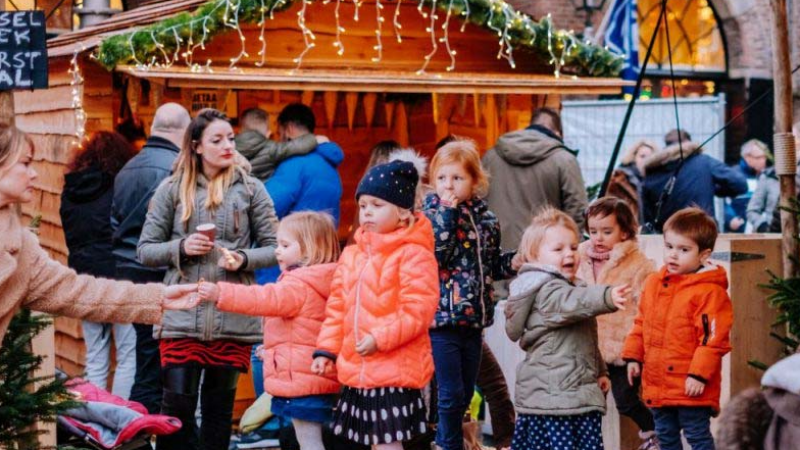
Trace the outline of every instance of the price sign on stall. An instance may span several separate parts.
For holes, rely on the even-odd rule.
[[[46,40],[45,17],[43,11],[16,11],[14,12],[0,12],[0,90],[25,89],[46,89],[48,85],[48,62],[46,48]]]

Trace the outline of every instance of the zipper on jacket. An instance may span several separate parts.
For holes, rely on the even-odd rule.
[[[472,216],[472,212],[468,210],[468,215],[471,224],[476,234],[476,250],[477,254],[480,278],[480,298],[479,298],[482,314],[481,323],[482,327],[486,325],[486,306],[484,300],[485,284],[485,280],[482,262],[482,253],[480,233],[476,225]]]
[[[361,288],[363,277],[371,259],[371,247],[369,242],[366,243],[367,255],[367,260],[363,266],[357,280],[356,291],[356,309],[354,317],[354,332],[355,344],[357,345],[360,340],[359,337],[359,315],[361,307]],[[365,369],[365,360],[364,356],[359,355],[361,360],[361,367],[359,375],[359,384],[363,386],[363,381]]]
[[[706,314],[702,314],[702,321],[704,333],[704,337],[702,343],[703,347],[707,345],[710,334],[709,323],[708,315]]]
[[[238,236],[240,223],[239,214],[238,203],[234,201],[233,205],[234,219],[233,217],[234,229],[234,239]]]

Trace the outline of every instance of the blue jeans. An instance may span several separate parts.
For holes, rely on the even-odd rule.
[[[463,439],[462,422],[473,395],[482,353],[482,330],[463,327],[444,327],[430,330],[430,333],[438,392],[438,424],[435,442],[444,450],[463,450]]]
[[[135,376],[136,368],[136,348],[137,342],[135,330],[131,324],[117,324],[82,321],[82,326],[86,350],[86,373],[85,378],[91,383],[107,391],[107,380],[110,368],[112,331],[116,351],[115,355],[116,363],[111,393],[125,399],[129,399]]]
[[[656,433],[662,450],[682,450],[681,429],[692,450],[714,450],[715,446],[710,429],[710,421],[713,411],[708,407],[664,407],[652,409],[656,428]]]

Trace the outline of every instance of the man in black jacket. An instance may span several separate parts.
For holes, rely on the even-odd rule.
[[[140,283],[153,282],[163,282],[166,268],[152,268],[141,265],[137,259],[136,250],[151,198],[159,184],[171,174],[173,164],[180,150],[186,129],[191,119],[186,109],[177,103],[167,103],[157,109],[151,129],[151,135],[139,154],[129,161],[115,178],[111,218],[113,234],[113,252],[116,264],[116,278]],[[152,413],[160,413],[162,393],[160,375],[160,359],[158,342],[152,338],[152,325],[134,324],[137,338],[136,375],[129,400],[140,402]]]

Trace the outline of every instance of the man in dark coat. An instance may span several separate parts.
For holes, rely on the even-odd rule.
[[[140,283],[151,282],[163,282],[166,268],[152,268],[141,265],[137,259],[136,250],[151,198],[159,184],[171,174],[174,161],[178,156],[185,132],[191,119],[186,109],[177,103],[167,103],[157,109],[151,129],[151,135],[139,154],[129,161],[115,177],[111,219],[113,234],[113,252],[116,263],[116,278]],[[162,393],[160,375],[160,357],[158,343],[152,336],[153,325],[134,324],[137,339],[136,354],[136,372],[130,400],[140,402],[152,413],[160,413]]]
[[[645,162],[645,178],[642,201],[644,209],[645,229],[649,232],[661,233],[664,222],[675,212],[686,207],[698,206],[711,216],[715,218],[714,196],[725,197],[734,197],[746,192],[748,188],[747,182],[740,172],[729,167],[722,162],[704,154],[698,144],[692,142],[689,134],[683,131],[679,134],[677,130],[672,130],[665,138],[666,147],[650,156]],[[675,174],[675,178],[671,193],[668,187],[668,183]]]

